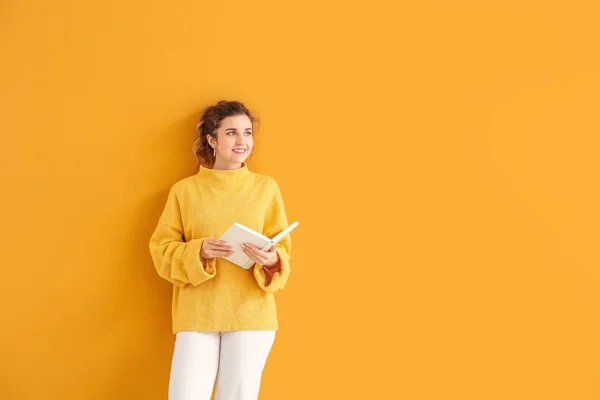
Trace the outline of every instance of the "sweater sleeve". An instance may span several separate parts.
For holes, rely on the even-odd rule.
[[[287,234],[276,246],[276,251],[279,255],[280,265],[275,271],[270,281],[267,285],[268,278],[265,274],[264,266],[256,263],[253,268],[253,274],[260,288],[265,291],[272,292],[284,289],[290,274],[291,244],[290,234]],[[287,227],[288,223],[285,209],[281,193],[277,184],[275,182],[275,191],[270,209],[265,219],[264,234],[269,237],[273,237]]]
[[[216,276],[216,259],[208,260],[205,265],[200,258],[200,252],[203,241],[207,238],[198,238],[185,241],[180,205],[175,188],[171,187],[164,209],[159,219],[158,224],[150,239],[149,248],[152,259],[159,276],[179,287],[183,287],[189,284],[196,286]]]

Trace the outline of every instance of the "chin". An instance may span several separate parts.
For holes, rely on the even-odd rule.
[[[247,158],[248,157],[239,157],[241,158],[237,158],[228,160],[228,162],[232,164],[241,163],[245,163]]]

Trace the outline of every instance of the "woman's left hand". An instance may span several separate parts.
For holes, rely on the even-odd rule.
[[[256,263],[264,266],[270,268],[276,266],[279,262],[279,256],[276,250],[276,245],[272,246],[270,250],[264,251],[251,244],[243,244],[242,247],[243,251]]]

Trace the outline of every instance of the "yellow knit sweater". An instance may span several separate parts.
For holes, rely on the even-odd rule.
[[[274,292],[284,288],[290,274],[291,239],[289,234],[275,247],[281,261],[281,272],[275,272],[272,281],[266,286],[265,272],[262,265],[256,264],[248,271],[220,257],[209,260],[205,266],[200,259],[200,249],[205,238],[218,239],[235,221],[271,237],[282,231],[288,224],[281,193],[276,182],[272,177],[251,172],[245,163],[241,168],[230,170],[215,170],[203,167],[194,175],[182,179],[171,186],[165,206],[149,244],[152,260],[159,275],[173,284],[172,311],[173,333],[185,330],[202,331],[267,330],[279,330]]]

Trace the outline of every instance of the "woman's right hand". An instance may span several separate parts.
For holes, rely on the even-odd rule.
[[[227,242],[216,239],[210,238],[206,238],[203,242],[200,253],[200,257],[204,259],[211,259],[217,257],[227,257],[233,255],[233,249]]]

